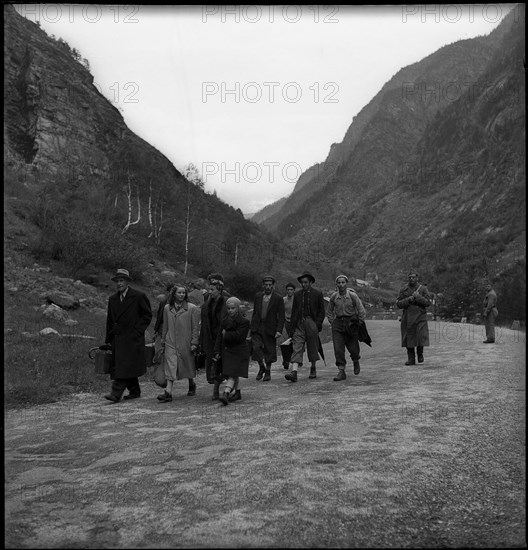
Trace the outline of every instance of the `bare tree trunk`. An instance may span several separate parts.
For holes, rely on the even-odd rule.
[[[127,223],[123,229],[122,234],[126,232],[129,228],[131,223],[132,210],[131,199],[131,190],[130,177],[130,173],[129,171],[127,172],[128,178],[128,188],[127,192],[128,206],[128,218]]]
[[[153,224],[152,217],[152,182],[150,179],[149,185],[149,189],[148,210],[148,215],[150,230],[150,232],[147,238],[151,238],[154,234]]]

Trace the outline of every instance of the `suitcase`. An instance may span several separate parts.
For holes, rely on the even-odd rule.
[[[88,354],[90,358],[94,361],[94,370],[95,374],[109,374],[112,360],[112,351],[103,351],[96,347],[91,349]]]

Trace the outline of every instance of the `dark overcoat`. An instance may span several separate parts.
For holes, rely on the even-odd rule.
[[[402,347],[407,347],[412,348],[420,346],[429,346],[429,336],[426,309],[431,303],[431,298],[426,287],[422,285],[420,285],[414,289],[407,285],[400,289],[396,303],[397,307],[403,310],[401,321],[401,333]],[[418,289],[419,296],[411,303],[410,298],[416,289]]]
[[[250,323],[242,314],[238,313],[235,317],[227,317],[223,319],[215,344],[215,353],[220,353],[222,360],[222,371],[224,376],[248,378],[248,374],[250,355],[249,345],[247,339]],[[225,328],[225,334],[221,333]]]
[[[227,311],[225,303],[229,295],[223,290],[221,296],[215,301],[210,296],[205,300],[204,304],[201,308],[201,320],[199,342],[201,350],[209,359],[213,357],[215,344],[219,329],[222,321],[227,315]]]
[[[141,291],[129,287],[122,303],[118,291],[110,297],[108,303],[106,330],[106,343],[112,344],[112,362],[110,370],[111,379],[136,378],[146,373],[145,347],[145,338],[144,334],[152,319],[152,312],[148,297]]]
[[[325,316],[325,309],[323,293],[319,290],[311,286],[310,293],[310,306],[312,315],[317,327],[318,331],[321,332],[323,323]],[[301,318],[302,312],[303,288],[294,292],[291,320],[291,334],[288,335],[291,337]]]
[[[274,337],[277,331],[278,332],[282,333],[285,321],[284,302],[283,297],[276,292],[272,292],[268,305],[264,322],[265,330],[266,334]],[[262,307],[264,292],[260,291],[255,295],[254,302],[254,308],[250,327],[252,332],[256,332],[259,328],[260,320],[261,322]]]

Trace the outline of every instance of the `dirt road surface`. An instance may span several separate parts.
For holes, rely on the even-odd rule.
[[[397,321],[368,321],[373,348],[361,344],[361,374],[355,377],[350,367],[346,381],[336,382],[332,344],[325,344],[326,366],[320,360],[317,379],[308,380],[308,367],[301,368],[297,384],[286,381],[280,361],[273,366],[271,382],[255,382],[256,364],[252,363],[249,380],[241,380],[242,400],[227,406],[211,401],[212,387],[199,375],[197,396],[188,398],[186,381],[176,382],[173,402],[161,404],[155,398],[160,391],[151,380],[144,383],[142,398],[113,404],[94,394],[78,394],[58,403],[5,413],[5,544],[7,548],[351,547],[526,547],[525,504],[525,333],[499,328],[497,344],[484,346],[482,326],[430,322],[431,347],[425,349],[425,363],[405,368]]]

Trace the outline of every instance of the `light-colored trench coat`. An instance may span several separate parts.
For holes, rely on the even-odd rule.
[[[168,380],[178,380],[186,378],[194,378],[196,375],[196,369],[194,356],[191,351],[191,345],[198,346],[200,323],[200,308],[191,303],[183,302],[182,308],[178,309],[167,304],[164,309],[163,316],[163,321],[162,344],[165,343],[164,364],[165,374]]]

